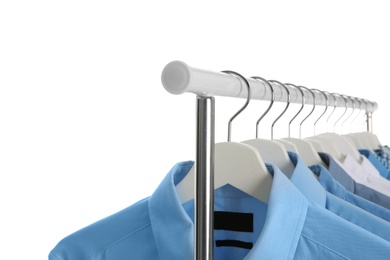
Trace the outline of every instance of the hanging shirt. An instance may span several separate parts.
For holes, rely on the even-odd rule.
[[[370,161],[373,166],[377,169],[379,173],[383,178],[390,179],[390,174],[389,170],[381,160],[379,156],[369,150],[365,149],[359,149],[359,152],[366,158]]]
[[[385,153],[388,155],[390,155],[390,147],[387,145],[379,145],[379,149],[382,149],[384,152]],[[389,158],[390,156],[386,156]]]
[[[290,178],[290,180],[307,199],[318,204],[322,207],[339,216],[389,241],[390,241],[390,223],[356,206],[341,199],[325,190],[309,168],[305,164],[301,158],[296,153],[288,152],[290,158],[295,167],[294,171]]]
[[[379,161],[386,167],[389,172],[390,170],[390,155],[388,149],[384,146],[380,145],[378,149],[374,149],[375,154],[376,154]],[[388,177],[387,179],[389,179]]]
[[[346,155],[343,162],[342,163],[343,167],[347,169],[347,173],[357,182],[376,190],[388,196],[390,196],[390,182],[386,179],[381,176],[376,176],[369,173],[355,160],[350,155]]]
[[[251,260],[259,259],[387,259],[390,254],[390,242],[339,217],[320,206],[307,200],[277,167],[272,167],[273,181],[268,205],[229,185],[224,186],[215,191],[215,211],[220,213],[219,218],[227,218],[218,225],[219,234],[215,235],[214,260],[245,259]],[[193,162],[183,162],[175,165],[150,197],[142,200],[123,210],[94,223],[62,239],[49,255],[49,260],[99,260],[144,259],[193,259],[193,213],[192,200],[181,206],[174,186],[186,175],[193,165]],[[229,216],[245,216],[246,222],[239,232],[232,230],[235,222]]]
[[[358,207],[387,221],[390,221],[390,210],[361,197],[352,193],[347,190],[339,183],[333,178],[326,168],[322,165],[313,165],[309,167],[313,173],[314,173],[319,177],[319,181],[322,186],[325,190],[338,197]]]
[[[350,176],[340,162],[339,162],[330,155],[326,153],[319,152],[319,155],[326,165],[329,172],[334,179],[339,183],[348,191],[359,196],[384,207],[390,210],[390,197],[383,194],[371,188],[359,183],[355,182]]]
[[[381,173],[379,171],[375,165],[366,157],[364,155],[360,155],[359,160],[357,161],[367,173],[380,177],[382,177]]]
[[[249,260],[262,259],[272,260],[277,259],[362,259],[388,259],[390,254],[390,242],[337,216],[317,204],[306,199],[278,168],[272,167],[273,181],[268,206],[263,203],[230,185],[226,185],[215,191],[215,212],[220,212],[221,223],[215,223],[221,232],[215,236],[214,250],[215,260],[245,259]],[[175,165],[150,197],[142,200],[123,210],[86,227],[66,237],[50,252],[49,260],[104,260],[140,259],[193,260],[193,208],[190,201],[181,206],[175,186],[191,169],[193,162],[183,162]],[[244,227],[237,227],[237,221],[229,221],[229,215],[236,215],[240,219],[246,219]],[[238,232],[233,230],[232,226],[244,230]]]
[[[215,191],[215,211],[222,223],[216,224],[214,251],[214,260],[245,259],[251,260],[259,259],[387,259],[390,254],[390,243],[384,239],[345,220],[314,203],[307,200],[277,167],[268,165],[274,177],[268,205],[229,185],[224,186]],[[50,253],[49,260],[99,260],[144,259],[193,259],[193,200],[181,206],[174,186],[186,175],[193,165],[193,162],[183,162],[175,165],[150,197],[142,200],[123,210],[94,223],[62,239]],[[237,219],[246,219],[245,223],[240,223],[244,227],[237,227]]]
[[[386,145],[379,145],[378,149],[373,150],[376,152],[378,151],[377,155],[379,155],[382,160],[383,164],[389,169],[390,172],[390,147]]]

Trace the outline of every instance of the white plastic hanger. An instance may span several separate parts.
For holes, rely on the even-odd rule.
[[[322,143],[321,143],[317,140],[315,140],[309,137],[305,137],[304,140],[309,142],[313,145],[314,149],[318,152],[324,152],[324,148]],[[317,89],[312,89],[312,91],[317,91],[321,93],[325,96],[326,102],[326,106],[324,111],[320,116],[314,123],[314,136],[316,132],[316,125],[320,118],[326,113],[328,106],[328,99],[326,95],[321,91]]]
[[[313,144],[313,145],[317,152],[324,152],[328,154],[333,156],[334,158],[338,160],[342,160],[343,159],[343,155],[338,149],[333,142],[329,142],[329,140],[323,137],[317,136],[313,136],[311,137],[306,137],[305,140],[306,140]],[[334,96],[327,92],[316,89],[313,89],[313,91],[317,91],[323,94],[326,100],[326,107],[324,111],[316,121],[315,120],[314,127],[314,135],[316,132],[316,124],[322,117],[326,112],[328,108],[329,104],[327,95],[325,94],[327,93],[333,97],[334,101],[334,108],[331,114],[333,113],[336,107],[336,99]]]
[[[275,97],[273,88],[271,84],[266,80],[262,78],[258,77],[251,77],[266,84],[270,88],[271,92],[271,102],[268,108],[258,120],[256,124],[256,138],[248,140],[241,142],[250,145],[257,149],[261,155],[264,161],[275,164],[287,177],[291,177],[292,174],[295,168],[288,155],[286,148],[281,144],[273,140],[263,139],[258,138],[258,127],[260,122],[263,118],[269,111],[274,103]],[[288,101],[287,106],[280,116],[275,120],[273,124],[283,115],[289,105]],[[287,87],[285,91],[288,91]],[[271,134],[272,137],[272,131]]]
[[[324,165],[323,161],[322,160],[312,144],[309,142],[305,140],[298,138],[294,138],[290,137],[290,126],[292,122],[302,110],[305,104],[305,99],[304,94],[301,88],[304,88],[308,90],[312,93],[313,97],[313,108],[308,116],[307,116],[302,120],[300,124],[299,135],[301,135],[301,126],[304,121],[311,115],[314,110],[315,106],[315,95],[310,90],[305,87],[300,86],[296,86],[292,84],[285,84],[291,86],[292,86],[296,88],[301,92],[302,96],[302,105],[299,111],[298,112],[289,123],[289,137],[287,138],[281,138],[284,140],[293,143],[297,148],[299,156],[302,158],[306,165],[311,166],[309,165],[319,164]]]
[[[275,140],[275,141],[283,145],[287,151],[289,151],[293,152],[297,154],[299,154],[299,152],[297,146],[291,142],[281,139],[279,139]]]
[[[252,196],[265,203],[268,203],[272,182],[272,177],[266,167],[264,162],[259,153],[255,148],[247,144],[231,142],[231,123],[234,118],[244,110],[249,103],[251,95],[249,84],[245,78],[236,72],[228,71],[224,71],[225,73],[232,74],[243,79],[247,86],[248,92],[247,100],[245,104],[230,120],[228,126],[228,142],[224,142],[215,144],[215,157],[214,180],[214,188],[217,189],[227,184],[231,185]],[[194,198],[194,166],[187,175],[176,186],[178,196],[181,203],[184,203]]]
[[[323,133],[316,136],[322,137],[329,141],[333,143],[340,152],[344,155],[349,155],[353,157],[356,161],[360,161],[360,154],[358,150],[354,144],[351,140],[341,135],[334,133],[329,132],[327,133]],[[346,108],[344,112],[341,116],[334,124],[336,125],[339,120],[343,117],[346,112],[348,108],[348,104],[347,100],[345,96],[338,94],[334,93],[331,95],[338,95],[342,97],[345,100]],[[317,139],[320,140],[322,139]]]
[[[346,134],[342,135],[347,138],[352,141],[352,142],[356,148],[357,149],[370,149],[373,153],[375,148],[371,145],[371,141],[369,135],[364,134],[360,133],[352,133],[352,130],[351,133]],[[355,99],[358,100],[360,104],[359,108],[362,110],[362,103],[359,99]],[[367,109],[367,105],[366,103],[366,107]],[[360,114],[359,112],[358,116]],[[356,119],[355,117],[354,121]]]
[[[309,137],[304,138],[305,141],[307,141],[312,144],[312,145],[317,152],[324,152],[324,149],[322,144],[317,140],[313,139]]]
[[[365,149],[363,148],[364,146],[366,150],[369,146],[368,142],[365,139],[367,138],[359,138],[356,136],[350,133],[353,131],[351,129],[349,134],[345,134],[345,133],[341,136],[343,137],[349,141],[353,145],[356,150],[361,149]],[[344,123],[351,117],[354,112],[356,107],[355,102],[356,99],[348,96],[344,96],[347,98],[351,100],[352,100],[353,104],[352,108],[353,106],[352,112],[344,121],[342,125],[342,129],[346,129],[344,127]],[[361,109],[361,104],[359,100],[360,106]]]
[[[347,136],[351,138],[352,141],[356,144],[358,149],[368,149],[372,151],[373,151],[380,148],[381,144],[378,138],[375,134],[368,132],[362,132],[358,133],[351,133],[347,135]]]
[[[337,160],[339,160],[339,161],[344,159],[344,156],[335,145],[333,141],[329,141],[329,139],[324,137],[318,136],[314,136],[316,137],[309,137],[304,139],[306,140],[313,144],[317,152],[321,152],[326,153],[330,155]],[[313,143],[315,143],[319,144],[320,147],[318,147]]]
[[[358,149],[369,149],[370,145],[368,140],[366,140],[367,136],[361,136],[358,132],[354,132],[354,134],[351,129],[350,133],[342,135],[344,136],[353,142],[354,146]],[[360,99],[356,98],[355,98],[359,103],[359,107],[360,111],[357,115],[352,121],[351,119],[351,124],[352,126],[352,122],[356,120],[359,116],[361,111],[363,111],[362,107],[362,103]],[[367,109],[367,106],[366,107]]]
[[[306,165],[310,166],[311,165],[319,164],[323,165],[324,164],[321,158],[316,150],[313,145],[309,142],[305,140],[297,138],[293,138],[289,137],[291,138],[282,138],[282,139],[292,143],[297,147],[299,154],[300,157],[302,158]]]
[[[318,135],[319,137],[323,137],[328,141],[333,143],[342,154],[347,155],[353,156],[353,157],[356,161],[360,161],[360,154],[358,150],[351,140],[345,137],[335,133],[323,133]],[[320,139],[315,139],[318,140]]]
[[[357,149],[367,149],[368,145],[368,143],[360,136],[355,133],[344,134],[343,136],[351,141]]]
[[[369,149],[373,151],[381,146],[381,143],[376,135],[370,132],[366,131],[366,132],[351,133],[347,135],[352,139],[355,144],[357,144],[359,149]],[[367,115],[368,105],[369,101],[363,99],[358,101],[361,103],[362,100],[365,104],[366,111],[365,115]]]

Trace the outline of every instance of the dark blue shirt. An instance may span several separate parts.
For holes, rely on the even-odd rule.
[[[353,180],[339,163],[337,163],[335,159],[331,156],[325,153],[318,153],[323,161],[324,161],[328,168],[328,171],[334,179],[344,187],[348,191],[354,194],[366,199],[383,207],[390,209],[390,197],[373,189],[359,183],[357,183]]]

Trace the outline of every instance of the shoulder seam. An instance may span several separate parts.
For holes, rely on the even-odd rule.
[[[337,252],[317,241],[303,234],[302,233],[302,237],[303,237],[312,242],[313,243],[314,243],[323,248],[344,259],[348,260],[351,259],[347,257],[338,252]]]
[[[108,248],[119,242],[128,237],[142,230],[151,225],[151,223],[149,223],[145,225],[132,232],[110,244],[105,247],[99,251],[94,255],[86,259],[88,260],[92,260],[107,249]]]

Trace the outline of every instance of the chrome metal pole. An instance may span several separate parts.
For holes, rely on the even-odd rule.
[[[367,112],[366,114],[367,122],[367,132],[373,133],[371,132],[373,132],[372,119],[372,114],[371,112]]]
[[[215,101],[214,97],[207,97],[197,96],[197,115],[196,152],[196,160],[195,165],[196,169],[195,184],[195,198],[194,205],[195,209],[194,216],[195,231],[194,248],[194,260],[213,260],[213,245],[214,241],[213,230],[214,224],[213,220],[214,208],[214,169],[215,121]]]

